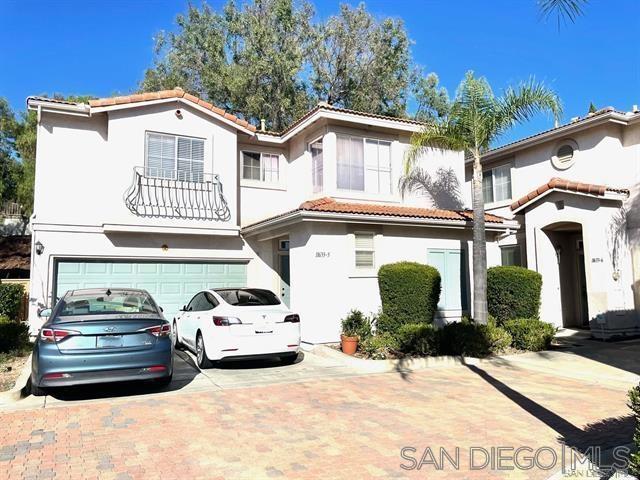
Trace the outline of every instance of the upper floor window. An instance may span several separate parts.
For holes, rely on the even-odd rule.
[[[322,138],[308,145],[311,153],[312,161],[312,176],[313,192],[315,193],[323,191],[323,147]]]
[[[252,180],[273,183],[279,183],[279,155],[275,154],[260,153],[256,152],[242,151],[242,178],[246,180]]]
[[[340,135],[338,139],[337,158],[337,188],[342,189],[387,194],[391,194],[391,142]]]
[[[147,132],[146,143],[145,175],[151,177],[200,182],[203,178],[204,162],[204,140],[196,138]]]
[[[503,165],[483,172],[483,197],[485,203],[492,203],[511,199],[512,195],[511,186],[511,165]]]

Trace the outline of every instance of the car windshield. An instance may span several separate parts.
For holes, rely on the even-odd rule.
[[[149,295],[145,292],[120,290],[116,291],[107,290],[100,292],[77,292],[62,298],[56,308],[55,316],[58,317],[118,314],[157,314],[158,310],[155,304]]]
[[[268,290],[256,289],[227,289],[223,290],[215,290],[224,300],[227,303],[234,306],[266,306],[279,305],[280,302],[277,296],[272,292]]]

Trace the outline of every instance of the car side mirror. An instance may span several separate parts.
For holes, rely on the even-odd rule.
[[[187,309],[186,305],[182,305],[184,306],[179,310],[183,312],[187,311]]]
[[[37,313],[38,317],[43,318],[47,318],[51,316],[52,310],[53,309],[47,308],[43,308],[45,309],[40,309]]]
[[[163,314],[164,311],[162,307],[160,306],[159,305],[159,309]]]

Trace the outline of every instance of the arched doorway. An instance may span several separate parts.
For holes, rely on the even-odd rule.
[[[585,245],[583,239],[582,224],[574,222],[559,222],[547,226],[542,229],[551,243],[555,256],[557,276],[559,285],[563,327],[576,328],[589,327],[589,317],[587,279],[585,264]]]

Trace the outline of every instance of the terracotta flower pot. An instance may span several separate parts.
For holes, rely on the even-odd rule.
[[[341,348],[342,352],[348,355],[352,355],[356,352],[358,344],[358,337],[356,336],[352,337],[343,335],[341,335]]]

